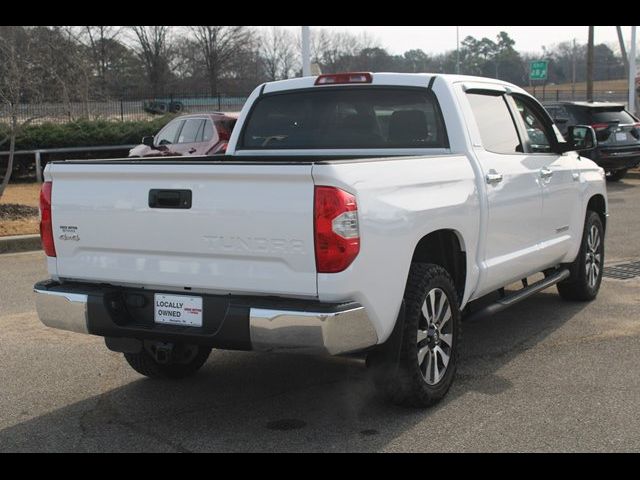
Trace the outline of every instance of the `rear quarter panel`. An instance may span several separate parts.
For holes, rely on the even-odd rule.
[[[318,293],[320,301],[330,302],[354,300],[365,306],[378,333],[380,343],[385,341],[393,329],[402,301],[412,257],[418,242],[429,233],[442,229],[455,230],[467,257],[467,278],[463,305],[477,282],[476,249],[480,226],[479,201],[474,171],[467,156],[450,154],[426,157],[411,157],[381,161],[323,164],[315,165],[312,171],[315,185],[337,186],[353,194],[357,197],[361,240],[360,254],[346,271],[336,274],[318,274]]]

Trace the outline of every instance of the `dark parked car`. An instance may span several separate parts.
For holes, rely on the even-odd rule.
[[[222,113],[207,113],[205,114],[194,114],[181,116],[171,121],[154,137],[144,137],[141,144],[130,150],[129,157],[185,156],[203,156],[224,154],[234,126],[237,119]]]
[[[585,155],[593,160],[606,171],[608,180],[617,181],[622,179],[630,168],[634,168],[640,164],[640,120],[625,109],[625,105],[605,102],[553,102],[544,105],[560,130],[565,137],[569,127],[577,125],[590,125],[595,130],[598,142],[598,147]]]

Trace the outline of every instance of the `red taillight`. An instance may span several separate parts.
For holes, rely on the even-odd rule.
[[[315,85],[324,85],[347,84],[355,84],[372,83],[373,78],[371,73],[363,72],[356,72],[352,73],[328,74],[318,76]]]
[[[206,155],[225,155],[227,150],[232,131],[235,121],[221,120],[223,121],[216,121],[214,122],[218,136],[218,142],[214,146]]]
[[[43,250],[48,257],[56,257],[56,253],[53,236],[52,215],[51,207],[52,187],[52,182],[44,182],[41,188],[40,199],[40,211],[41,215],[40,226],[40,233]]]
[[[604,123],[597,123],[591,125],[592,128],[597,131],[597,130],[601,130],[608,129],[610,126],[610,124]]]
[[[314,215],[316,267],[318,273],[337,273],[346,269],[357,257],[360,247],[360,241],[356,200],[354,196],[340,189],[334,187],[318,186],[315,188]]]

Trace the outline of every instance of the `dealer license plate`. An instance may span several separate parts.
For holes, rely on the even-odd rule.
[[[177,295],[155,294],[154,303],[154,319],[156,323],[162,324],[181,325],[198,327],[202,327],[202,297],[197,297]]]

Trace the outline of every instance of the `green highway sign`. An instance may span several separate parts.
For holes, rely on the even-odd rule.
[[[547,80],[548,74],[548,61],[531,61],[530,64],[530,80]]]

